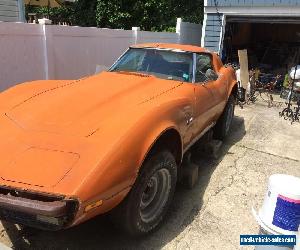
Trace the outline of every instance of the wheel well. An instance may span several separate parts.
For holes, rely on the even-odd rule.
[[[173,129],[168,129],[159,136],[156,140],[152,146],[150,151],[149,151],[148,155],[150,155],[158,151],[158,150],[167,149],[174,155],[177,165],[178,166],[180,166],[182,159],[182,144],[181,137],[177,130]]]

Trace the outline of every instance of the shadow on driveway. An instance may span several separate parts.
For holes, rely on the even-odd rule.
[[[132,239],[118,231],[111,224],[107,216],[100,216],[76,227],[58,232],[48,232],[26,227],[20,229],[15,225],[3,221],[2,223],[15,249],[104,249],[160,249],[175,238],[189,225],[190,225],[203,206],[203,195],[210,181],[211,176],[218,165],[222,160],[232,146],[238,142],[244,137],[245,133],[244,119],[240,117],[234,117],[231,131],[222,148],[222,155],[218,160],[206,159],[200,159],[196,155],[195,160],[199,166],[199,180],[195,187],[191,190],[187,190],[178,184],[173,202],[165,220],[160,228],[152,234],[146,237],[138,239]]]

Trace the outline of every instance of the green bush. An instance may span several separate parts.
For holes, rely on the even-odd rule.
[[[72,25],[87,27],[95,27],[121,29],[129,29],[136,26],[141,27],[142,30],[153,31],[166,31],[175,32],[176,20],[177,17],[181,17],[185,21],[197,23],[201,23],[203,18],[203,0],[133,0],[78,0],[71,5],[58,8],[37,7],[33,6],[26,6],[26,13],[37,13],[39,17],[49,15],[50,19],[55,23],[66,22]]]

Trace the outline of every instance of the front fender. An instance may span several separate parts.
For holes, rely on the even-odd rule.
[[[119,132],[114,135],[114,139],[119,138],[115,143],[109,143],[112,145],[107,152],[105,156],[90,173],[88,177],[84,180],[78,190],[78,195],[81,201],[81,217],[90,216],[84,214],[84,207],[100,200],[104,203],[110,201],[104,205],[92,210],[94,215],[104,213],[115,207],[124,199],[137,178],[140,168],[152,147],[161,135],[169,129],[177,130],[180,135],[181,128],[181,123],[185,122],[184,113],[179,112],[178,108],[170,104],[154,106],[156,110],[148,111],[143,117],[139,117],[132,125],[125,128],[125,121],[121,132],[121,126]],[[145,107],[144,112],[149,108]],[[130,116],[135,117],[132,113]],[[175,110],[178,112],[171,112]],[[85,219],[81,218],[80,221]],[[99,133],[99,138],[101,138]]]

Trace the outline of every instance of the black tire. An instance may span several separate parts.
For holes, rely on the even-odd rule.
[[[152,231],[157,228],[163,219],[172,201],[175,190],[177,179],[177,168],[174,156],[168,151],[162,151],[150,155],[143,165],[137,179],[130,192],[125,199],[112,213],[112,218],[115,225],[130,235],[134,237],[142,236]],[[153,195],[153,188],[155,192],[157,193]]]
[[[233,95],[230,95],[226,105],[222,114],[218,120],[214,128],[214,138],[218,140],[224,140],[224,139],[227,135],[230,129],[234,115],[235,105],[235,99]]]

